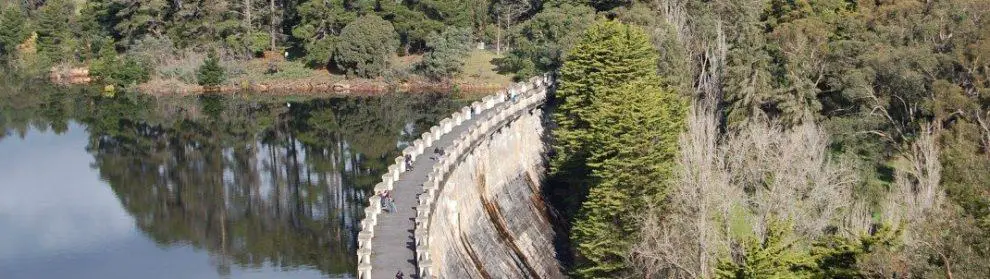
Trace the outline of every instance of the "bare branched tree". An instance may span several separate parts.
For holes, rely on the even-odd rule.
[[[944,198],[944,192],[940,185],[941,175],[941,165],[939,159],[939,151],[931,125],[925,125],[920,135],[912,145],[905,157],[909,167],[898,169],[895,174],[895,186],[885,200],[882,211],[886,220],[893,224],[908,224],[922,222],[935,210],[942,205]],[[906,233],[906,242],[911,242],[910,233]]]
[[[731,244],[735,242],[732,221],[743,217],[751,226],[746,233],[763,238],[768,222],[775,218],[791,220],[796,233],[806,239],[814,239],[822,235],[828,226],[837,226],[850,234],[859,234],[867,229],[869,222],[863,206],[853,204],[852,187],[856,181],[854,174],[830,158],[826,150],[828,143],[827,135],[813,124],[805,124],[786,130],[765,120],[743,127],[720,142],[714,109],[711,105],[695,104],[688,120],[688,131],[681,136],[678,181],[669,194],[666,206],[662,209],[654,209],[644,214],[640,235],[642,239],[632,250],[631,260],[638,276],[653,278],[712,278],[717,260],[728,256]]]
[[[694,105],[688,119],[688,131],[680,136],[681,152],[679,159],[678,185],[673,189],[669,199],[669,210],[663,212],[658,208],[653,209],[643,216],[642,241],[632,249],[632,260],[643,277],[654,278],[703,278],[712,277],[715,263],[719,256],[728,252],[729,243],[724,233],[726,223],[714,221],[727,219],[732,206],[742,202],[734,199],[743,197],[742,189],[729,186],[729,176],[724,165],[722,151],[717,146],[718,132],[718,124],[711,106]]]

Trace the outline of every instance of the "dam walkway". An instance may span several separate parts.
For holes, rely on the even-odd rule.
[[[416,240],[416,231],[422,229],[422,223],[430,217],[423,211],[432,203],[434,192],[423,190],[426,184],[434,185],[434,177],[442,166],[450,166],[451,162],[435,153],[435,149],[443,150],[444,156],[457,156],[457,153],[451,155],[450,150],[458,150],[460,139],[472,134],[472,129],[483,126],[481,121],[491,121],[508,107],[519,101],[521,94],[544,88],[549,76],[541,76],[522,83],[514,84],[507,89],[464,107],[439,123],[402,151],[402,155],[394,159],[394,163],[382,177],[382,181],[375,186],[374,193],[369,199],[369,205],[365,210],[365,216],[360,225],[362,229],[358,236],[358,278],[396,278],[396,274],[401,272],[405,278],[433,277],[428,275],[423,275],[423,255],[417,256],[417,246],[425,245],[422,239]],[[394,201],[396,210],[392,212],[383,209],[381,193],[389,192]],[[412,159],[408,167],[406,156]]]
[[[396,212],[380,214],[375,237],[372,242],[372,264],[375,268],[371,274],[371,278],[385,278],[394,279],[397,272],[401,272],[408,278],[413,278],[417,273],[414,231],[418,202],[418,194],[422,193],[422,186],[427,180],[428,175],[437,161],[432,148],[413,158],[412,169],[401,174],[399,179],[393,186],[392,195],[395,202]],[[454,127],[433,144],[433,147],[444,149],[452,145],[453,141],[465,133],[477,121],[492,113],[494,109],[489,109],[462,123]]]

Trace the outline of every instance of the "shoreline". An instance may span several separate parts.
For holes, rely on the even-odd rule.
[[[193,85],[187,84],[166,86],[150,83],[142,84],[131,88],[141,93],[155,95],[195,95],[213,93],[237,93],[246,92],[267,93],[275,95],[316,94],[365,95],[379,95],[397,91],[417,93],[429,92],[486,93],[502,90],[505,85],[481,83],[477,84],[460,82],[444,83],[426,82],[407,82],[399,84],[389,84],[385,82],[377,81],[348,80],[333,82],[316,79],[301,79],[303,80],[279,81],[269,81],[246,84],[228,84],[211,88],[206,86]]]

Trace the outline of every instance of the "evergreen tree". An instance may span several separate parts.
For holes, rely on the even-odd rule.
[[[360,17],[343,28],[338,42],[335,47],[334,60],[339,68],[344,70],[350,75],[368,78],[378,77],[390,69],[398,44],[397,36],[391,23],[375,15],[366,15]]]
[[[725,259],[720,261],[716,269],[716,277],[722,279],[745,279],[768,278],[778,279],[793,278],[813,278],[814,257],[811,256],[808,250],[798,247],[798,238],[793,235],[793,229],[789,223],[775,220],[771,220],[767,225],[765,235],[762,240],[754,236],[743,244],[743,250],[737,259]]]
[[[577,276],[587,278],[610,276],[625,268],[625,257],[638,229],[637,221],[631,218],[648,204],[659,202],[662,198],[667,179],[672,176],[678,136],[683,129],[686,106],[677,93],[665,88],[656,72],[655,64],[657,55],[644,31],[638,28],[612,21],[605,21],[594,24],[575,47],[561,70],[561,84],[557,93],[560,103],[554,117],[560,127],[554,131],[557,141],[554,146],[560,157],[554,160],[572,160],[580,163],[572,164],[557,162],[555,171],[582,174],[573,185],[577,193],[585,191],[580,183],[590,183],[587,198],[582,205],[570,234],[579,256]]]
[[[321,67],[328,65],[335,46],[335,40],[345,26],[356,18],[356,13],[346,10],[344,1],[338,0],[331,1],[311,0],[304,3],[298,7],[300,22],[292,30],[292,35],[302,41],[302,47],[306,51],[304,59],[306,63],[312,66]]]
[[[428,45],[432,50],[426,55],[418,66],[418,70],[426,76],[434,80],[443,80],[450,79],[463,70],[464,62],[470,50],[471,36],[469,32],[466,28],[459,28],[449,27],[440,34],[433,34],[428,41]]]
[[[444,28],[443,22],[428,18],[422,11],[408,7],[402,3],[394,3],[390,1],[384,1],[379,4],[380,8],[379,14],[385,19],[391,22],[399,35],[402,46],[402,53],[407,54],[420,51],[426,48],[427,39],[431,34],[442,32]]]
[[[580,37],[581,31],[585,30],[594,20],[594,10],[587,6],[564,4],[558,7],[552,7],[545,9],[519,25],[519,34],[514,38],[515,46],[504,58],[499,59],[494,62],[503,71],[515,72],[517,78],[526,78],[542,72],[553,71],[560,67],[564,59],[564,52],[572,47]]]
[[[226,74],[224,68],[219,64],[219,60],[215,51],[211,51],[207,58],[197,71],[197,75],[198,83],[203,86],[217,86],[223,84],[226,80]]]
[[[169,9],[171,1],[161,0],[130,1],[126,0],[107,0],[109,5],[105,6],[108,12],[113,13],[111,21],[114,24],[113,29],[119,42],[123,45],[128,45],[147,36],[159,37],[166,34],[167,13]]]
[[[72,3],[66,0],[56,0],[52,1],[47,1],[39,10],[39,14],[37,20],[37,29],[38,51],[52,61],[58,61],[63,59],[65,55],[73,48],[73,43],[70,26],[72,17],[75,13]]]
[[[15,5],[9,5],[0,9],[0,55],[9,55],[15,51],[17,46],[23,42],[31,35],[26,25],[27,21],[23,11]]]
[[[567,177],[567,183],[573,186],[579,195],[587,191],[586,187],[588,171],[585,162],[589,153],[586,147],[592,140],[589,128],[588,118],[593,112],[591,108],[592,101],[609,88],[617,88],[628,82],[638,78],[655,74],[657,55],[644,31],[638,28],[611,21],[600,21],[591,26],[582,36],[579,42],[569,52],[568,59],[560,70],[559,88],[554,95],[558,102],[558,107],[552,116],[558,127],[553,132],[555,139],[553,147],[557,154],[551,161],[552,172],[560,177]]]
[[[150,74],[144,63],[140,62],[132,57],[128,56],[121,57],[117,53],[112,40],[105,40],[105,44],[99,50],[98,58],[91,63],[90,70],[91,75],[97,78],[106,85],[127,86],[146,81],[150,79]]]
[[[683,129],[686,106],[677,93],[663,87],[656,73],[631,81],[615,90],[607,90],[592,102],[588,119],[590,137],[595,146],[588,149],[587,165],[590,169],[592,177],[599,182],[592,186],[572,230],[572,235],[583,262],[578,270],[580,277],[593,277],[608,276],[624,268],[624,257],[639,228],[634,216],[645,209],[647,204],[655,204],[661,201],[669,179],[673,175],[679,135]]]

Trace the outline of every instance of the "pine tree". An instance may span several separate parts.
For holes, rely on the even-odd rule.
[[[427,77],[437,81],[441,81],[451,79],[457,74],[461,73],[470,50],[471,35],[469,30],[465,28],[448,27],[443,33],[431,35],[428,41],[428,45],[431,50],[417,66],[417,70]]]
[[[676,93],[663,87],[657,74],[648,74],[647,76],[630,82],[614,90],[608,90],[592,102],[588,118],[590,139],[594,147],[588,149],[587,165],[597,183],[591,187],[587,200],[582,204],[580,214],[575,223],[572,234],[582,258],[587,262],[577,271],[584,277],[596,277],[614,273],[624,267],[624,256],[638,229],[638,222],[632,217],[646,208],[647,204],[655,204],[662,200],[667,178],[672,177],[678,145],[678,136],[683,129],[686,105]]]
[[[554,145],[560,157],[555,158],[555,171],[581,175],[571,177],[590,184],[586,201],[582,204],[572,229],[571,236],[579,256],[577,276],[587,278],[596,278],[615,274],[625,268],[625,257],[638,229],[637,221],[631,217],[651,203],[661,201],[666,184],[665,180],[672,176],[677,147],[677,137],[683,129],[686,106],[678,94],[666,88],[656,72],[656,54],[646,34],[638,28],[611,21],[597,23],[591,27],[574,49],[561,70],[561,83],[557,96],[561,102],[554,118],[560,126],[554,131],[558,142]],[[572,184],[579,192],[585,186]]]
[[[391,23],[375,15],[365,15],[352,22],[342,29],[333,57],[334,61],[339,68],[345,70],[349,76],[357,76],[367,78],[374,78],[380,76],[390,69],[399,43],[396,33]]]
[[[329,1],[315,0],[303,2],[298,8],[299,22],[292,30],[292,35],[301,41],[302,45],[306,52],[304,59],[308,65],[319,67],[324,67],[328,65],[335,46],[336,37],[347,24],[356,18],[357,14],[346,9],[344,1],[338,0]]]
[[[26,27],[26,23],[27,21],[23,11],[15,6],[11,5],[0,9],[0,55],[8,55],[14,52],[17,46],[23,42],[30,36],[30,32]]]
[[[57,61],[63,59],[68,50],[72,48],[72,40],[70,26],[71,17],[74,13],[74,8],[71,2],[64,0],[47,1],[39,10],[37,21],[38,51],[46,56],[53,61]]]
[[[578,181],[584,180],[583,176],[587,174],[584,162],[588,152],[585,147],[590,140],[587,119],[591,112],[590,107],[593,99],[598,97],[606,89],[618,87],[629,81],[656,73],[656,64],[657,55],[649,41],[649,36],[639,28],[612,21],[600,21],[589,28],[568,55],[568,59],[560,71],[560,84],[555,96],[560,103],[553,117],[558,126],[554,131],[555,141],[554,147],[557,155],[551,163],[554,173],[569,173]]]
[[[725,259],[720,261],[716,269],[716,278],[725,279],[772,278],[776,279],[793,278],[813,278],[815,266],[814,258],[810,254],[808,250],[797,246],[798,238],[794,234],[790,223],[777,220],[771,220],[767,225],[765,235],[762,240],[754,236],[743,244],[743,251],[738,259]]]
[[[219,64],[219,60],[215,52],[210,52],[207,59],[204,62],[199,68],[197,72],[198,83],[203,86],[217,86],[223,84],[226,79],[225,69]]]

